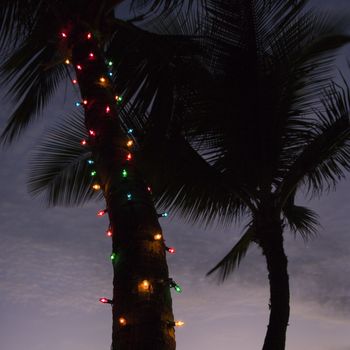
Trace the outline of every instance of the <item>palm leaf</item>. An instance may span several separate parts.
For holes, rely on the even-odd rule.
[[[87,137],[82,116],[77,114],[73,114],[46,132],[44,137],[34,151],[29,164],[28,185],[29,193],[36,197],[41,195],[49,206],[63,205],[74,206],[80,205],[91,199],[96,199],[101,197],[97,193],[92,190],[93,179],[90,174],[92,169],[87,160],[91,157],[91,153],[88,147],[80,145],[80,141]]]
[[[58,61],[56,48],[54,43],[48,43],[45,37],[42,35],[26,41],[18,48],[11,55],[3,64],[1,68],[1,73],[5,83],[9,85],[7,96],[11,98],[16,104],[15,110],[10,117],[8,122],[1,136],[1,141],[3,145],[8,145],[19,137],[29,124],[33,122],[41,113],[59,87],[60,82],[67,77],[67,71],[64,64],[57,64]]]
[[[309,139],[306,141],[305,146],[296,159],[286,175],[278,191],[281,195],[282,203],[286,201],[291,192],[298,186],[304,183],[312,194],[316,194],[320,193],[325,189],[331,189],[339,180],[345,176],[345,171],[350,171],[350,125],[349,121],[350,111],[349,103],[350,99],[350,91],[347,85],[343,88],[337,87],[333,84],[325,93],[320,109],[315,111],[318,118],[310,127]]]
[[[207,273],[207,276],[215,272],[219,272],[219,281],[224,282],[228,277],[235,269],[239,267],[241,261],[245,256],[250,246],[254,241],[254,234],[255,232],[253,226],[249,225],[248,229],[246,231],[243,235],[235,245],[225,257],[213,268]]]
[[[308,208],[301,206],[292,205],[284,208],[283,212],[286,219],[291,230],[295,234],[300,234],[304,241],[308,241],[308,240],[316,235],[319,224],[318,220],[318,216],[315,212]]]

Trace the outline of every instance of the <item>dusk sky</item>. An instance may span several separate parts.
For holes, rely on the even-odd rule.
[[[91,202],[82,208],[46,208],[41,201],[32,199],[26,192],[26,171],[30,154],[48,125],[62,116],[71,109],[76,97],[59,94],[45,112],[45,122],[35,124],[17,146],[6,152],[1,151],[0,185],[0,350],[109,350],[111,342],[111,308],[98,302],[99,297],[112,295],[112,267],[110,263],[111,242],[105,235],[107,218],[96,218],[96,212],[103,207],[103,203]],[[225,284],[219,286],[214,278],[205,278],[206,272],[223,257],[238,239],[242,226],[204,228],[186,223],[183,218],[170,214],[169,218],[160,220],[167,243],[176,248],[177,253],[168,257],[170,276],[184,288],[181,294],[172,293],[175,318],[186,322],[185,326],[176,330],[177,350],[256,350],[261,349],[268,321],[268,286],[265,262],[258,248],[251,249],[238,270]],[[338,186],[337,191],[306,203],[320,215],[319,236],[307,243],[286,232],[285,243],[289,264],[291,291],[291,314],[286,350],[350,350],[350,176]],[[350,16],[350,0],[331,0],[332,8],[337,11],[348,7]],[[11,107],[4,100],[0,115],[0,132],[3,127]],[[313,1],[318,5],[325,5],[327,1]]]

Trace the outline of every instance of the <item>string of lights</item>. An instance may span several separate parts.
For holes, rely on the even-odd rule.
[[[182,288],[172,279],[160,280],[150,278],[148,279],[140,279],[137,285],[137,289],[140,295],[147,293],[152,294],[156,288],[172,288],[178,293],[182,293]],[[133,152],[135,145],[135,140],[133,134],[133,129],[129,128],[127,131],[127,137],[125,145],[126,154],[124,160],[124,166],[121,170],[120,177],[122,181],[128,181],[131,173],[131,163],[133,159]],[[73,67],[77,75],[77,78],[70,79],[74,87],[79,86],[80,77],[88,65],[94,64],[98,58],[95,52],[89,51],[86,57],[86,62],[83,60],[73,65],[71,56],[64,59],[64,64]],[[112,85],[110,79],[113,75],[113,61],[107,60],[105,61],[107,76],[103,75],[98,78],[97,84],[102,87],[108,88]],[[87,159],[88,165],[92,167],[90,171],[90,175],[94,180],[91,188],[95,191],[103,190],[103,184],[100,183],[98,174],[94,167],[95,163],[94,159]],[[161,232],[154,232],[152,238],[153,242],[158,242],[163,247],[165,251],[171,254],[175,253],[175,248],[166,246]],[[97,99],[93,99],[90,97],[75,102],[75,106],[79,108],[82,107],[87,110],[97,103]],[[81,145],[86,146],[92,144],[94,139],[98,136],[98,129],[90,128],[88,131],[89,138],[81,140]],[[112,104],[105,104],[101,110],[105,116],[110,117],[112,114]],[[168,327],[172,327],[176,326],[180,327],[184,325],[184,321],[165,321]],[[126,315],[118,318],[119,325],[123,327],[130,324]],[[136,200],[132,191],[124,193],[127,202],[131,202]],[[113,251],[110,256],[110,260],[114,264],[118,263],[118,251]],[[113,305],[114,301],[102,296],[99,300],[102,304],[108,304]],[[63,31],[59,34],[62,40],[69,40],[69,31]],[[121,104],[124,98],[119,95],[114,95],[115,105]],[[98,211],[96,215],[103,218],[108,212],[107,208]],[[106,237],[113,237],[114,233],[110,224],[106,232]],[[94,35],[90,32],[84,34],[84,40],[92,40]],[[168,217],[168,212],[158,213],[157,218],[164,218]],[[150,186],[145,187],[151,196],[153,191]]]

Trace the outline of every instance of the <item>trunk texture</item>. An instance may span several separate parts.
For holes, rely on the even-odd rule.
[[[270,314],[268,327],[263,346],[263,350],[285,350],[286,334],[290,311],[289,302],[290,298],[289,289],[289,278],[287,270],[287,258],[284,251],[283,242],[283,226],[278,214],[271,210],[263,214],[258,225],[259,239],[259,244],[266,259],[270,289]]]
[[[112,235],[112,247],[111,259],[114,271],[112,316],[113,320],[111,350],[175,350],[175,337],[173,313],[165,246],[161,229],[148,186],[137,169],[133,155],[134,145],[126,145],[133,138],[122,132],[118,118],[118,107],[115,100],[115,91],[108,78],[108,69],[103,53],[94,37],[87,39],[87,30],[79,30],[74,35],[74,45],[72,45],[72,62],[75,68],[83,102],[82,106],[85,110],[85,122],[89,135],[88,144],[91,148],[94,162],[93,169],[97,171],[96,178],[104,194]]]

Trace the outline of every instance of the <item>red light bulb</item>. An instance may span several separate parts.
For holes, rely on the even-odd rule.
[[[83,104],[86,105],[88,104],[88,101],[87,100],[83,100]]]
[[[110,112],[110,107],[108,106],[106,106],[105,112],[108,113]]]
[[[101,210],[97,212],[97,216],[103,216],[107,213],[107,209],[103,209],[105,210]]]
[[[86,145],[87,143],[87,141],[85,139],[81,141],[81,145]]]
[[[148,186],[147,189],[148,192],[151,193],[152,193],[152,190],[150,186]]]
[[[112,230],[110,229],[108,229],[106,233],[108,237],[112,237]]]
[[[95,57],[94,53],[92,52],[90,52],[89,55],[89,59],[94,59]]]
[[[86,35],[87,39],[91,39],[92,38],[92,34],[90,33],[91,32],[87,33],[87,37]]]
[[[128,153],[126,158],[129,162],[132,158],[132,154],[130,153]]]
[[[167,250],[170,254],[174,254],[176,252],[175,248],[171,247],[168,247],[166,248]]]
[[[82,66],[79,64],[75,67],[79,70],[82,70]]]
[[[102,298],[101,298],[98,300],[102,303],[107,304],[111,304],[114,302],[112,300],[104,297]]]
[[[61,37],[63,38],[67,38],[67,34],[65,32],[61,32]]]
[[[90,137],[91,136],[96,136],[96,132],[93,130],[89,130]]]

